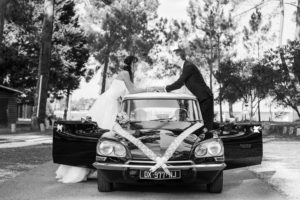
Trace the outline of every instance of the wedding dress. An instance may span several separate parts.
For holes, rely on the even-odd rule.
[[[101,95],[100,95],[91,108],[88,113],[88,116],[92,117],[92,121],[96,121],[99,127],[105,129],[111,129],[115,121],[118,112],[120,107],[119,98],[123,96],[129,92],[123,80],[114,79],[111,84],[109,89]],[[87,180],[87,177],[94,171],[87,168],[79,167],[64,165],[60,165],[56,172],[56,177],[59,182],[66,183],[74,183],[83,181]]]

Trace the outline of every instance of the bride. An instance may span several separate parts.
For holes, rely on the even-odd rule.
[[[112,82],[109,89],[99,96],[89,111],[88,116],[92,117],[92,121],[96,121],[99,127],[105,129],[111,129],[115,121],[116,116],[119,110],[120,105],[118,99],[128,93],[133,93],[146,92],[147,89],[136,88],[133,83],[133,73],[136,69],[136,64],[138,60],[135,56],[129,56],[124,59],[125,66],[122,71],[119,72],[117,76]],[[94,170],[86,168],[64,165],[60,165],[56,172],[56,178],[59,182],[66,183],[74,183],[84,181],[92,174]]]

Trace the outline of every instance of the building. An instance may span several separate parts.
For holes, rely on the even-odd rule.
[[[18,110],[17,97],[19,94],[23,94],[24,93],[15,89],[0,85],[0,128],[12,128],[12,132],[14,128],[15,129],[16,124],[18,120]]]

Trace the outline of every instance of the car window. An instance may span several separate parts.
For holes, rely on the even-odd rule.
[[[201,120],[196,100],[188,99],[127,99],[129,100],[124,100],[123,105],[123,111],[127,113],[131,121],[148,121],[155,120],[184,121],[192,121]]]

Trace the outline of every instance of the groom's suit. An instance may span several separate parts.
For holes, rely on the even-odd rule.
[[[182,73],[177,81],[170,85],[166,86],[166,91],[169,92],[180,88],[184,85],[196,96],[199,102],[201,110],[201,112],[204,122],[205,126],[209,129],[212,129],[213,123],[214,112],[213,109],[213,95],[211,91],[207,85],[206,84],[200,72],[194,64],[188,61],[185,61],[183,66]]]

